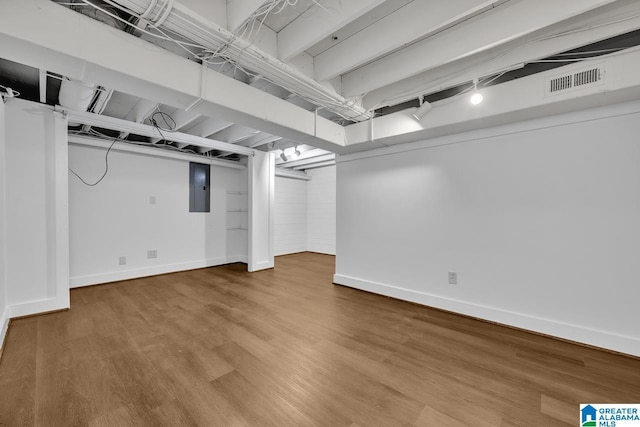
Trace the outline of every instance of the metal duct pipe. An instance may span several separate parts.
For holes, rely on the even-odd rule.
[[[330,111],[350,120],[357,121],[367,120],[372,117],[372,113],[367,111],[361,106],[343,97],[333,90],[321,84],[292,67],[263,51],[229,31],[207,20],[183,5],[172,0],[108,0],[109,3],[120,5],[130,13],[147,21],[153,26],[173,32],[213,52],[224,49],[224,55],[233,59],[240,65],[263,76],[272,82]]]

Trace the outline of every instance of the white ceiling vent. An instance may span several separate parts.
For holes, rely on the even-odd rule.
[[[552,95],[580,90],[584,88],[603,83],[604,73],[604,69],[602,65],[598,65],[570,73],[566,73],[547,79],[545,91],[547,96]]]

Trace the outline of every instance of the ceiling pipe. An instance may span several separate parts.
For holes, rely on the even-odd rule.
[[[121,6],[129,13],[145,21],[151,26],[175,33],[213,52],[223,51],[224,57],[230,58],[241,66],[286,89],[336,114],[353,121],[364,121],[372,117],[372,113],[353,101],[345,98],[333,90],[321,84],[292,67],[263,51],[244,39],[206,19],[183,5],[172,0],[108,0],[108,3]]]

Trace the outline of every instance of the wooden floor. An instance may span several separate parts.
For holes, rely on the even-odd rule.
[[[72,290],[72,310],[12,322],[0,368],[0,426],[190,426],[406,426],[578,426],[579,403],[640,402],[640,360],[590,349],[331,284],[335,258],[316,254],[298,254],[277,258],[277,269],[248,275],[242,265],[232,265]]]

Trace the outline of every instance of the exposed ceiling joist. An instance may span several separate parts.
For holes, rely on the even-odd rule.
[[[248,138],[254,135],[260,131],[244,126],[236,124],[225,128],[222,130],[212,135],[211,137],[217,140],[226,142],[234,144],[238,142]]]
[[[312,179],[312,177],[303,172],[280,168],[275,168],[275,176],[278,177],[283,177],[287,178],[298,179],[308,181]]]
[[[346,150],[353,148],[354,152],[414,141],[424,141],[427,145],[431,138],[448,135],[454,140],[461,134],[468,131],[502,125],[509,125],[515,122],[556,115],[573,111],[640,99],[640,45],[620,52],[607,58],[595,58],[481,89],[485,100],[479,107],[470,104],[468,95],[455,97],[436,103],[423,120],[418,121],[411,115],[412,109],[405,110],[373,119],[372,123],[358,123],[347,127],[347,136],[350,143]],[[601,80],[554,94],[549,94],[550,80],[557,76],[569,75],[594,68],[600,68]],[[372,128],[375,139],[371,138]],[[610,114],[615,115],[615,107]]]
[[[273,96],[201,66],[139,39],[107,26],[46,0],[11,1],[11,7],[5,8],[0,16],[0,40],[5,58],[33,67],[46,69],[72,78],[100,84],[129,94],[186,110],[197,104],[191,111],[204,115],[219,117],[276,135],[303,141],[330,149],[340,150],[344,145],[344,129],[339,125]]]
[[[144,99],[139,99],[139,100],[124,118],[124,120],[132,121],[136,123],[142,123],[159,107],[159,103],[151,101]],[[120,138],[125,138],[130,134],[127,132],[121,132]]]
[[[212,118],[208,118],[198,123],[185,129],[186,132],[192,134],[202,137],[209,137],[214,134],[233,125],[234,124],[223,120]]]
[[[640,4],[634,0],[616,1],[604,7],[574,18],[562,24],[557,24],[546,29],[489,50],[481,54],[464,58],[391,84],[368,93],[363,100],[363,107],[372,109],[401,103],[416,98],[420,95],[432,93],[486,76],[490,76],[536,59],[545,58],[602,40],[632,31],[640,28]],[[571,31],[571,30],[584,28],[580,31]]]
[[[323,167],[332,166],[336,164],[335,160],[327,160],[327,161],[310,164],[300,165],[293,168],[295,170],[306,170]]]
[[[116,144],[111,147],[112,150],[117,151],[136,153],[146,155],[159,156],[210,164],[235,169],[242,170],[246,169],[246,166],[238,162],[201,156],[192,154],[165,150],[160,150],[156,148],[142,146],[126,142],[121,144]],[[109,149],[111,142],[96,138],[76,135],[69,135],[68,139],[70,144],[80,145],[99,148],[105,150]]]
[[[317,80],[324,81],[345,73],[414,41],[443,30],[481,13],[493,7],[498,2],[494,0],[438,0],[426,2],[414,1],[397,10],[324,52],[314,57],[315,75]]]
[[[170,128],[173,124],[174,128],[173,131],[182,131],[188,127],[201,117],[201,115],[183,110],[178,109],[169,115],[173,121],[173,123],[163,123]],[[160,141],[160,138],[152,138],[150,142],[156,143]],[[160,115],[156,120],[164,121],[164,120]],[[163,128],[163,124],[159,124],[159,127]],[[166,119],[170,121],[172,120]]]
[[[234,32],[238,31],[243,23],[252,16],[261,5],[265,3],[265,0],[227,0],[227,27],[230,31]]]
[[[280,163],[280,167],[295,168],[302,166],[306,166],[312,164],[330,161],[335,161],[335,154],[330,153],[322,155],[319,156],[309,157],[305,159],[297,159],[292,161],[284,162]]]
[[[118,131],[153,138],[161,137],[160,132],[153,126],[138,123],[134,123],[129,121],[92,113],[68,110],[58,106],[57,110],[65,112],[69,120],[86,125]],[[214,149],[248,156],[253,155],[254,150],[236,145],[184,133],[180,132],[173,132],[167,135],[167,140],[208,149]]]
[[[345,96],[357,96],[462,58],[477,54],[583,13],[610,3],[617,0],[566,0],[555,2],[548,7],[541,7],[539,0],[508,1],[496,7],[468,21],[463,25],[455,26],[344,75],[342,81],[342,91]],[[554,13],[548,13],[551,7]]]
[[[278,55],[281,60],[287,61],[328,36],[339,29],[367,12],[383,2],[385,0],[326,0],[319,4],[315,4],[278,33]]]
[[[273,142],[278,141],[282,139],[281,137],[267,134],[261,132],[237,143],[239,145],[251,148],[256,148],[267,144]]]

